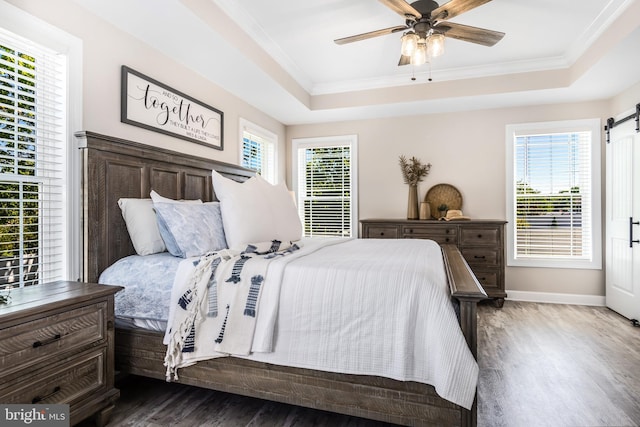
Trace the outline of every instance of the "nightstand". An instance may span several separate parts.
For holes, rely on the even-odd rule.
[[[70,404],[70,425],[76,424],[93,415],[98,426],[106,424],[120,392],[114,386],[114,296],[122,287],[64,281],[59,281],[11,290],[11,302],[0,305],[0,403]]]

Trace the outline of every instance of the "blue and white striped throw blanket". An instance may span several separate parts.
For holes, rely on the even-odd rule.
[[[167,347],[165,361],[167,381],[178,378],[177,372],[178,368],[189,366],[201,360],[232,355],[249,355],[251,348],[255,329],[260,296],[267,272],[268,265],[274,259],[297,251],[300,247],[294,243],[285,243],[274,241],[248,245],[243,251],[224,250],[207,254],[194,261],[185,260],[180,264],[173,287],[165,343]]]

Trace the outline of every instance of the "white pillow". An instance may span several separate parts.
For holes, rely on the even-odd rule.
[[[158,226],[153,204],[153,198],[166,203],[177,203],[177,201],[160,196],[155,191],[151,191],[151,199],[123,198],[119,199],[118,203],[128,231],[135,250],[138,255],[149,255],[166,251],[166,246],[163,240]],[[202,203],[201,200],[190,200],[188,201],[180,201],[180,203]]]
[[[148,255],[166,251],[166,247],[160,234],[157,223],[152,200],[148,199],[120,198],[118,203],[128,231],[135,250],[138,255]]]
[[[250,243],[278,240],[284,242],[301,240],[302,234],[302,226],[293,200],[284,184],[272,185],[259,176],[251,178],[243,183],[236,182],[221,175],[214,170],[212,176],[215,194],[221,203],[221,211],[225,234],[229,248],[234,249],[242,248]]]
[[[297,241],[302,238],[303,229],[294,199],[284,182],[273,185],[267,181],[262,176],[258,175],[256,177],[262,188],[269,200],[267,206],[271,211],[274,225],[278,235],[287,237],[277,238],[283,242]]]
[[[158,194],[155,190],[151,190],[150,195],[151,198],[154,203],[179,203],[196,204],[200,204],[204,203],[199,199],[189,200],[176,200],[169,198],[164,197]]]

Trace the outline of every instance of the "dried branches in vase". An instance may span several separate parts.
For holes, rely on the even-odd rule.
[[[423,180],[423,178],[427,176],[431,167],[431,163],[423,164],[415,156],[408,159],[402,154],[399,158],[399,162],[403,177],[405,183],[409,185],[409,196],[407,212],[407,219],[418,219],[419,216],[418,211],[417,188],[417,184]]]
[[[399,162],[401,169],[403,177],[405,183],[411,185],[416,185],[424,179],[430,172],[431,164],[422,164],[420,160],[415,157],[411,157],[408,161],[404,155],[399,156]]]

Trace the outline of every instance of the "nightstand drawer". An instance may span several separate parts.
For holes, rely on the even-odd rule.
[[[496,228],[474,228],[468,227],[461,230],[460,243],[462,245],[474,245],[493,246],[497,247],[501,244],[500,239],[500,230]]]
[[[398,238],[398,232],[397,227],[374,226],[376,227],[369,227],[366,238],[385,238],[394,239]]]
[[[8,327],[0,330],[0,366],[5,367],[0,374],[0,378],[4,377],[17,369],[22,369],[44,360],[49,361],[55,360],[56,356],[62,353],[88,346],[105,339],[106,335],[107,302],[99,303],[52,315],[14,326]]]
[[[57,367],[51,367],[42,372],[38,371],[20,376],[2,385],[0,392],[0,402],[7,403],[70,403],[97,390],[105,385],[105,365],[107,346],[91,351],[80,356],[76,356]]]
[[[461,252],[467,262],[471,266],[477,265],[486,266],[496,266],[500,265],[499,253],[497,249],[487,248],[462,248]]]

